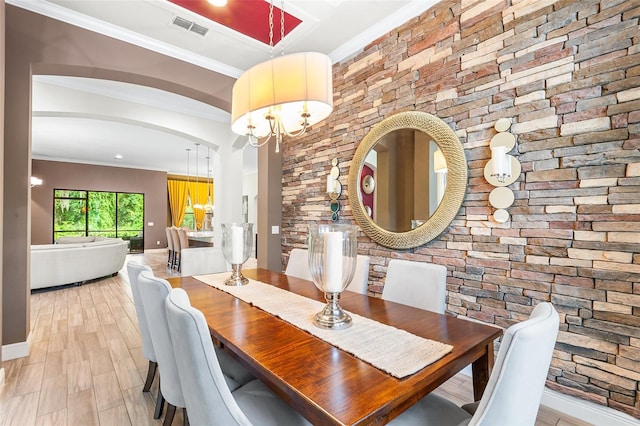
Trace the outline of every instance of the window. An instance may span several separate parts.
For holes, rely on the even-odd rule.
[[[192,202],[190,202],[190,197],[188,197],[188,199],[187,204],[185,209],[185,213],[181,226],[183,227],[187,227],[193,230],[195,230],[196,229],[195,224],[195,218],[193,209],[192,204]]]
[[[130,241],[130,251],[142,250],[144,246],[144,194],[96,191],[68,190],[55,189],[54,194],[54,241],[63,236],[86,236],[119,237]]]

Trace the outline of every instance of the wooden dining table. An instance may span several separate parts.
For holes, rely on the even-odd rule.
[[[452,345],[453,350],[438,360],[409,376],[399,379],[281,319],[192,277],[176,277],[167,279],[173,287],[181,287],[187,292],[194,307],[202,311],[210,328],[213,342],[226,350],[285,401],[315,425],[335,424],[352,425],[385,424],[467,366],[472,363],[474,400],[480,399],[488,380],[494,357],[493,342],[503,333],[500,328],[419,309],[348,291],[342,292],[340,304],[345,310],[406,331],[421,337]],[[311,282],[264,269],[242,270],[245,277],[275,286],[312,299],[324,301],[324,296]]]

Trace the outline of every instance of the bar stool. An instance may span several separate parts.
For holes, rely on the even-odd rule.
[[[181,270],[182,258],[182,250],[185,249],[189,248],[189,242],[188,237],[186,231],[182,228],[178,228],[177,230],[178,238],[180,246],[180,257],[178,263],[177,270],[179,271]]]
[[[172,269],[179,270],[180,259],[181,251],[181,246],[180,239],[178,233],[178,228],[174,227],[171,227],[170,230],[173,242],[174,257],[172,267]]]
[[[174,248],[173,239],[171,234],[170,227],[165,227],[167,242],[168,254],[167,267],[172,269],[173,265],[174,257],[175,253],[174,252]]]

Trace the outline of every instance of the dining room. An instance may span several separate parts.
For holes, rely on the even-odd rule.
[[[541,408],[565,411],[551,423],[634,424],[640,416],[640,361],[638,205],[640,115],[638,9],[636,1],[496,1],[451,0],[439,2],[331,66],[333,111],[299,136],[283,136],[277,150],[274,139],[258,149],[257,260],[242,268],[247,278],[323,303],[325,293],[305,279],[284,275],[294,249],[311,250],[311,229],[315,224],[355,226],[355,258],[367,257],[363,293],[346,290],[339,300],[344,311],[453,346],[451,351],[402,380],[352,354],[283,321],[237,296],[166,268],[166,249],[152,249],[138,257],[160,278],[186,291],[194,307],[203,312],[217,347],[223,348],[310,423],[378,424],[401,417],[420,401],[448,384],[466,380],[468,394],[457,405],[481,401],[507,330],[529,320],[537,307],[551,304],[558,315],[557,335],[543,379]],[[37,296],[28,294],[28,239],[30,228],[28,188],[14,186],[30,174],[28,144],[7,141],[29,141],[26,71],[33,60],[15,37],[7,37],[6,75],[9,83],[5,99],[5,146],[4,193],[3,354],[14,344],[31,345],[28,357],[2,360],[4,394],[13,398],[3,413],[25,412],[31,424],[43,424],[59,415],[69,424],[78,424],[86,413],[72,413],[71,395],[80,392],[92,405],[90,417],[103,423],[152,422],[156,390],[140,395],[147,365],[141,352],[134,306],[124,271],[106,281]],[[441,314],[384,299],[394,263],[441,266],[444,290]],[[267,323],[308,349],[308,384],[278,363],[289,347],[263,349],[241,345],[243,337],[230,325],[214,326],[233,313],[245,319],[240,324]],[[62,57],[34,66],[43,73],[64,69],[86,72],[90,64],[98,74],[121,76],[162,56],[154,53],[110,70],[87,43],[81,52]],[[208,71],[169,60],[171,71],[157,67],[146,76],[168,83],[177,69],[180,89],[198,94],[219,105],[230,100],[207,93]],[[82,375],[60,377],[47,367],[71,354],[65,343],[75,333],[87,333],[72,354]],[[7,4],[8,34],[22,34],[16,23],[43,19]],[[81,35],[112,52],[118,47],[135,56],[136,50],[93,33]],[[208,306],[239,305],[238,311],[207,312]],[[70,37],[72,30],[48,22],[42,26]],[[465,326],[476,332],[478,341],[463,340]],[[409,273],[403,277],[422,276],[422,287],[436,275]],[[335,381],[350,389],[325,393]],[[90,299],[97,305],[85,312],[77,306]],[[463,380],[459,374],[471,363],[472,376]],[[349,369],[361,372],[340,380],[336,378]],[[64,387],[69,393],[59,400],[51,396]],[[112,391],[120,397],[102,398],[100,393]],[[385,389],[365,379],[371,374]],[[103,349],[98,355],[84,346]],[[400,293],[411,294],[407,283]],[[412,325],[410,317],[424,315]]]

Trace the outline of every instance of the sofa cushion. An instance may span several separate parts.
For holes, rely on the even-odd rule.
[[[96,238],[95,236],[75,236],[71,237],[60,237],[60,238],[56,240],[56,244],[67,244],[82,243],[93,242],[97,239]]]
[[[68,244],[54,244],[32,245],[30,250],[34,251],[55,250],[60,250],[71,249],[76,248],[83,247],[87,244],[81,243],[70,243]]]
[[[120,238],[105,238],[99,237],[93,242],[89,244],[84,245],[88,247],[91,246],[108,245],[112,244],[121,243],[124,241]]]

